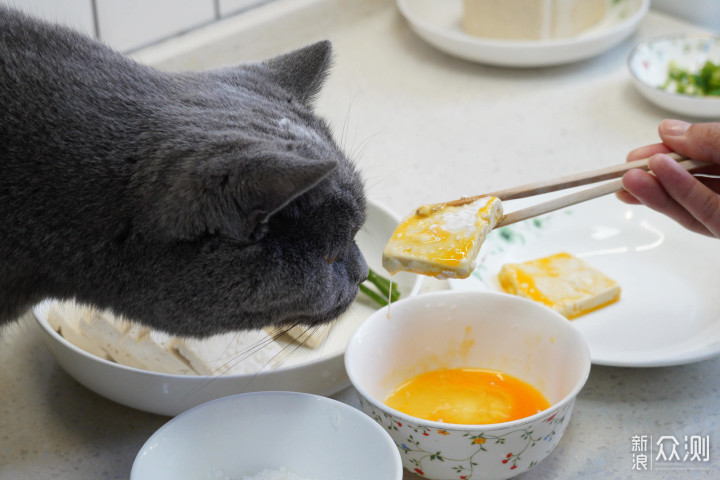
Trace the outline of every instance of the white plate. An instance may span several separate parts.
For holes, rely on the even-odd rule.
[[[378,308],[362,294],[336,322],[324,344],[316,349],[292,346],[285,350],[291,352],[278,367],[247,375],[224,375],[209,377],[162,374],[129,367],[105,360],[84,351],[62,338],[47,322],[47,314],[53,301],[45,301],[35,306],[33,310],[41,329],[45,342],[63,369],[82,384],[99,394],[124,405],[157,414],[174,415],[207,401],[233,394],[269,390],[283,390],[325,395],[331,395],[350,385],[343,363],[344,351],[351,336],[359,325]],[[369,202],[367,222],[355,238],[370,267],[381,273],[381,251],[400,220],[397,215],[377,204]],[[404,297],[417,294],[421,286],[421,276],[401,272],[394,276]]]
[[[465,33],[461,26],[462,0],[397,0],[398,7],[413,29],[419,36],[440,50],[463,59],[481,63],[504,66],[518,67],[548,66],[573,62],[589,58],[606,51],[619,43],[631,34],[648,11],[650,0],[623,0],[612,2],[605,19],[590,29],[575,37],[560,39],[537,41],[514,41],[476,37]]]
[[[706,35],[663,37],[638,45],[631,53],[628,60],[628,65],[634,84],[642,95],[653,103],[672,112],[693,117],[710,118],[720,118],[720,97],[699,97],[675,93],[676,92],[663,89],[668,77],[669,62],[673,61],[680,67],[694,72],[699,71],[706,61],[720,62],[720,36]]]
[[[502,291],[496,276],[504,263],[524,261],[563,251],[575,254],[616,280],[622,287],[621,299],[616,303],[571,321],[588,341],[593,363],[603,365],[643,367],[677,365],[698,361],[720,354],[720,304],[717,291],[717,276],[720,271],[720,245],[717,240],[689,232],[667,218],[643,206],[628,206],[612,196],[595,200],[491,232],[482,248],[476,271],[467,280],[451,280],[451,289]],[[507,211],[516,210],[509,201]]]

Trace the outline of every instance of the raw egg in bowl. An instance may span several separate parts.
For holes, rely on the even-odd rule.
[[[569,423],[575,399],[588,377],[591,363],[587,343],[567,319],[547,307],[523,298],[495,292],[436,292],[402,300],[371,315],[353,335],[346,350],[345,363],[349,378],[359,393],[361,408],[389,432],[400,452],[404,468],[426,478],[438,480],[506,479],[527,471],[550,454],[561,438]]]

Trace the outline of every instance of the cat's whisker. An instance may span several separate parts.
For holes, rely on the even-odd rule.
[[[218,379],[235,366],[248,358],[258,351],[271,343],[275,338],[271,338],[269,339],[260,341],[250,346],[243,352],[233,359],[226,362],[221,366],[215,369],[212,375],[208,376],[196,387],[186,394],[186,398],[190,397],[211,384]],[[250,384],[257,375],[259,373],[265,370],[270,363],[280,354],[278,354],[268,360],[258,371],[254,373],[252,377],[246,386]],[[243,332],[238,332],[238,336]]]
[[[350,116],[353,104],[355,99],[357,95],[357,90],[353,95],[348,104],[348,107],[343,123],[340,140],[340,145],[342,150],[346,151],[347,132],[350,121]]]

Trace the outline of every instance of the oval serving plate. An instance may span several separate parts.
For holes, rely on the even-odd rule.
[[[532,67],[558,65],[590,58],[606,51],[618,44],[632,33],[649,9],[650,0],[620,0],[611,3],[605,18],[592,28],[574,37],[549,40],[519,41],[475,37],[464,32],[461,26],[462,0],[397,0],[397,6],[414,31],[428,43],[449,54],[470,61],[508,67]]]
[[[378,308],[369,300],[360,295],[349,309],[337,320],[324,343],[315,350],[287,343],[281,365],[254,374],[206,376],[174,375],[148,371],[121,365],[98,357],[82,350],[63,338],[47,323],[47,314],[52,305],[52,300],[40,303],[32,309],[40,327],[44,341],[62,368],[79,382],[99,394],[124,405],[157,414],[176,415],[190,408],[213,399],[239,393],[273,390],[295,391],[320,395],[331,395],[350,385],[343,362],[345,348],[356,328]],[[381,251],[400,220],[398,216],[377,203],[369,202],[367,222],[357,235],[356,240],[370,267],[381,272]],[[400,272],[394,278],[404,296],[417,295],[421,286],[421,276]]]
[[[696,362],[720,354],[720,305],[717,301],[715,276],[720,269],[720,247],[717,240],[689,232],[668,218],[643,206],[629,206],[610,196],[591,201],[491,232],[481,250],[477,268],[467,280],[451,280],[451,289],[502,291],[497,276],[502,264],[530,260],[563,251],[576,255],[617,281],[623,289],[619,302],[571,320],[588,342],[593,363],[600,365],[635,367],[669,366]]]
[[[641,44],[634,48],[628,59],[628,67],[635,86],[646,99],[660,107],[675,113],[692,117],[720,119],[720,96],[694,96],[677,93],[673,90],[664,88],[668,78],[670,62],[674,62],[677,66],[692,72],[697,72],[707,60],[720,64],[720,36],[699,34],[664,37],[657,38]]]

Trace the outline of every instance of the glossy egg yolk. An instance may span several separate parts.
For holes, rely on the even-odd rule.
[[[527,383],[499,371],[469,368],[445,369],[427,372],[414,377],[392,391],[385,401],[387,406],[411,416],[427,420],[456,424],[489,424],[505,422],[527,417],[548,408],[550,404],[539,391]]]

